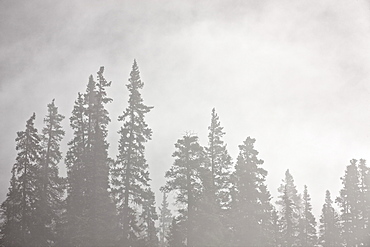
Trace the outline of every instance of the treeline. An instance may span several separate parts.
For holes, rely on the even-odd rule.
[[[114,159],[108,156],[109,144],[106,139],[110,120],[106,105],[112,101],[105,90],[112,84],[103,77],[104,67],[100,68],[95,79],[90,75],[85,93],[78,93],[69,121],[74,136],[68,143],[68,150],[64,158],[67,171],[67,178],[60,177],[58,165],[63,161],[59,145],[65,134],[61,124],[65,117],[59,113],[54,100],[47,106],[47,114],[40,134],[34,126],[35,114],[27,121],[25,130],[17,132],[16,147],[18,153],[12,169],[9,191],[5,200],[1,205],[0,246],[123,246],[173,247],[190,246],[323,246],[370,246],[370,169],[364,160],[351,160],[342,179],[343,187],[334,202],[328,190],[319,221],[315,219],[307,186],[303,187],[303,194],[298,192],[293,178],[288,169],[279,188],[279,199],[274,203],[266,185],[267,172],[263,167],[263,162],[254,146],[255,139],[248,137],[239,147],[239,154],[235,162],[231,157],[223,140],[224,132],[215,109],[211,112],[211,121],[208,131],[208,145],[200,145],[197,135],[187,133],[175,143],[174,162],[165,174],[166,184],[161,187],[163,196],[160,208],[156,209],[154,193],[151,189],[149,167],[145,158],[145,143],[151,139],[152,131],[145,121],[145,116],[153,108],[144,104],[140,91],[144,87],[136,61],[134,61],[127,86],[129,93],[128,106],[118,119],[122,124],[119,133],[118,155]],[[176,213],[171,213],[168,194],[175,196]],[[334,203],[338,204],[339,212],[335,208]]]

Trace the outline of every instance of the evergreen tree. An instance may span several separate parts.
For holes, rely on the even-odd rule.
[[[299,236],[298,236],[300,243],[300,245],[304,247],[309,246],[315,246],[317,243],[316,225],[316,221],[313,214],[312,215],[312,210],[311,199],[308,193],[307,187],[305,184],[304,189],[302,204],[302,210],[301,217],[299,223]]]
[[[230,202],[230,178],[231,158],[222,139],[224,134],[223,129],[220,125],[219,117],[213,108],[211,116],[211,124],[208,128],[209,132],[208,137],[208,145],[205,149],[207,156],[207,162],[203,163],[206,165],[202,171],[201,176],[203,187],[203,193],[198,206],[198,229],[197,233],[202,236],[199,245],[220,246],[225,240],[225,233],[227,230],[227,214]]]
[[[160,247],[166,247],[167,245],[167,238],[169,230],[169,228],[172,222],[172,214],[170,209],[169,208],[169,204],[167,200],[167,196],[165,192],[163,192],[163,198],[161,206],[159,209],[160,211],[160,219],[159,217],[160,225],[159,224],[160,232]]]
[[[149,112],[153,107],[149,107],[144,104],[139,90],[143,88],[144,84],[140,78],[140,73],[136,61],[134,61],[132,69],[127,87],[130,93],[128,101],[129,105],[118,120],[124,122],[119,132],[120,136],[119,145],[119,152],[117,159],[112,168],[111,175],[112,180],[111,185],[111,189],[114,196],[119,213],[120,219],[120,223],[122,230],[121,239],[121,243],[130,246],[136,241],[140,233],[136,218],[138,213],[138,206],[142,205],[146,195],[146,191],[149,186],[149,176],[148,165],[144,156],[145,150],[144,143],[151,139],[152,131],[148,126],[144,120],[145,114]]]
[[[184,232],[187,246],[192,246],[196,243],[200,243],[201,241],[200,236],[195,234],[199,228],[197,225],[197,213],[200,199],[202,195],[203,189],[201,174],[204,166],[205,156],[203,149],[198,142],[198,136],[187,134],[175,144],[176,150],[173,155],[176,159],[170,170],[166,172],[165,177],[168,179],[164,188],[163,188],[165,192],[175,191],[177,192],[176,201],[180,207],[179,211],[180,215],[179,222],[172,227],[183,227],[179,230]]]
[[[358,166],[359,176],[359,188],[360,192],[359,199],[359,211],[360,209],[359,228],[360,226],[359,232],[360,242],[364,245],[370,243],[370,168],[366,164],[366,160],[360,159]]]
[[[280,197],[281,201],[280,200],[281,210],[281,223],[280,223],[282,228],[281,231],[281,246],[287,247],[295,245],[296,239],[297,225],[296,220],[297,216],[295,212],[295,206],[292,200],[289,196],[287,188],[283,189],[283,193]]]
[[[337,247],[342,246],[340,238],[340,224],[339,217],[332,205],[333,201],[331,199],[330,192],[327,190],[326,192],[325,203],[323,206],[320,221],[320,236],[319,240],[320,244],[324,247]]]
[[[346,246],[356,246],[360,241],[361,230],[360,223],[360,206],[359,199],[360,201],[359,179],[359,175],[357,167],[357,160],[353,159],[349,162],[352,163],[347,167],[345,172],[345,176],[341,178],[343,186],[343,188],[340,192],[340,196],[336,200],[341,210],[342,232],[343,239]]]
[[[281,240],[280,224],[281,222],[278,213],[274,207],[271,214],[272,225],[271,223],[271,231],[268,233],[270,233],[271,245],[275,247],[280,246]]]
[[[110,86],[112,82],[107,82],[103,75],[104,67],[101,67],[97,74],[97,82],[92,81],[92,75],[89,81],[87,93],[88,106],[85,113],[88,117],[88,131],[87,150],[85,158],[86,172],[86,194],[87,238],[84,242],[84,245],[91,246],[95,245],[102,246],[111,246],[115,244],[116,231],[115,216],[115,208],[108,191],[109,183],[109,168],[110,160],[108,157],[108,149],[109,145],[106,140],[107,134],[107,126],[110,121],[107,110],[105,109],[105,105],[113,100],[107,97],[106,88]]]
[[[257,158],[258,152],[254,147],[255,139],[248,137],[239,147],[240,151],[235,168],[235,171],[232,176],[234,196],[231,209],[233,214],[233,241],[235,245],[241,245],[258,246],[265,244],[266,246],[271,244],[271,242],[265,234],[271,227],[272,220],[271,216],[272,212],[272,207],[270,203],[270,196],[265,184],[265,178],[267,174],[267,171],[260,167],[264,161]]]
[[[41,141],[36,129],[34,126],[35,112],[27,122],[25,131],[17,132],[16,145],[16,150],[18,150],[16,161],[12,169],[12,176],[9,191],[6,200],[2,203],[1,208],[4,220],[0,229],[1,239],[0,243],[4,246],[38,246],[43,239],[38,233],[38,226],[34,223],[38,222],[38,216],[35,210],[37,204],[40,200],[39,189],[39,182],[40,164],[42,148],[40,143]]]
[[[298,227],[299,223],[301,199],[298,193],[294,184],[294,180],[288,169],[285,174],[285,178],[278,190],[280,193],[279,199],[276,203],[280,206],[280,214],[281,236],[280,240],[282,245],[288,247],[298,244],[297,238],[298,234]]]
[[[58,242],[61,246],[63,245],[78,246],[82,244],[81,236],[85,235],[83,227],[85,225],[86,211],[86,178],[85,178],[87,166],[85,164],[85,160],[87,140],[87,131],[88,127],[87,122],[87,118],[85,115],[86,107],[83,93],[78,93],[78,97],[75,103],[70,120],[70,125],[73,130],[73,139],[68,143],[69,149],[67,152],[65,161],[67,168],[67,187],[66,212],[64,213],[62,231],[59,232],[60,237]]]
[[[185,240],[186,236],[185,236],[183,231],[180,230],[184,228],[182,225],[184,222],[185,221],[181,221],[181,219],[174,217],[172,221],[172,223],[169,230],[169,234],[167,238],[168,243],[168,247],[181,247],[190,246],[185,244]]]
[[[111,246],[115,244],[115,239],[116,235],[115,228],[115,209],[108,191],[109,159],[107,154],[108,144],[106,140],[107,132],[107,126],[110,120],[105,105],[111,101],[107,96],[106,89],[111,83],[106,81],[103,75],[104,67],[101,67],[97,74],[97,82],[90,76],[86,92],[83,96],[80,94],[75,104],[73,114],[71,118],[71,126],[74,130],[74,139],[69,143],[70,149],[67,154],[68,179],[69,183],[67,203],[67,224],[66,224],[68,244],[72,246]]]
[[[211,117],[211,124],[208,128],[209,132],[208,137],[208,146],[206,149],[207,155],[210,162],[212,192],[215,196],[218,203],[218,207],[225,209],[230,201],[230,170],[232,166],[231,158],[222,139],[224,134],[223,129],[220,124],[219,117],[213,107]]]
[[[44,120],[45,126],[42,131],[41,142],[43,150],[42,153],[40,171],[38,181],[39,179],[39,187],[40,199],[37,204],[38,221],[36,223],[38,230],[38,235],[43,239],[37,244],[40,246],[49,246],[50,243],[54,243],[56,239],[56,224],[59,224],[60,220],[61,208],[63,192],[63,180],[59,175],[59,171],[58,164],[62,158],[62,154],[60,150],[60,143],[65,133],[61,126],[61,122],[64,118],[64,116],[58,113],[58,109],[55,105],[54,100],[48,105],[48,112]]]
[[[143,246],[154,247],[158,247],[159,245],[159,241],[157,235],[157,229],[155,225],[155,221],[158,220],[158,216],[156,212],[155,201],[155,196],[153,192],[149,189],[146,190],[147,195],[144,197],[143,201],[141,219],[142,222],[141,227],[142,235],[140,240],[141,244],[139,245]]]

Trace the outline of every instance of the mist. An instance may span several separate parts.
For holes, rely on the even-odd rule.
[[[109,156],[115,158],[118,151],[118,131],[121,125],[116,119],[127,106],[128,94],[126,88],[132,63],[136,59],[145,85],[142,93],[145,103],[155,108],[147,115],[146,121],[153,132],[152,140],[146,144],[146,156],[149,166],[152,186],[159,206],[161,195],[159,188],[165,184],[164,174],[173,163],[174,144],[184,133],[191,132],[197,134],[202,145],[207,145],[207,129],[210,123],[212,107],[216,109],[226,133],[224,140],[235,163],[239,151],[238,146],[249,136],[256,138],[256,147],[267,171],[267,186],[273,197],[272,202],[277,200],[279,186],[287,168],[293,174],[298,190],[303,193],[303,186],[307,185],[311,194],[314,214],[319,217],[327,189],[336,197],[342,185],[340,178],[351,159],[369,159],[370,141],[369,129],[370,115],[369,79],[370,67],[370,26],[368,1],[270,1],[145,1],[76,1],[51,2],[39,0],[30,2],[0,1],[0,63],[0,83],[1,141],[0,158],[1,180],[0,199],[5,199],[16,155],[15,142],[16,132],[24,129],[26,120],[36,111],[36,127],[41,130],[47,106],[54,97],[60,112],[67,117],[62,124],[67,132],[61,146],[64,155],[67,150],[67,143],[72,137],[68,119],[78,92],[84,92],[90,74],[95,75],[100,66],[104,66],[106,79],[113,82],[107,94],[115,100],[107,107],[112,121],[108,127]],[[66,169],[63,160],[60,164],[61,173],[66,177]]]

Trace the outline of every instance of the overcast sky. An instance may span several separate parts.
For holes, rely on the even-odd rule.
[[[277,189],[289,167],[300,193],[305,183],[311,195],[315,214],[318,215],[324,202],[325,190],[330,189],[333,196],[337,196],[341,186],[340,178],[352,158],[370,159],[370,11],[368,1],[329,0],[291,1],[286,0],[232,1],[211,0],[207,1],[148,1],[67,1],[20,1],[0,0],[0,125],[1,129],[0,168],[0,200],[4,200],[9,185],[10,171],[16,159],[15,140],[16,132],[25,129],[25,121],[36,111],[36,127],[41,130],[47,105],[54,97],[61,113],[67,117],[63,124],[67,133],[62,145],[65,154],[71,135],[68,119],[78,92],[84,92],[90,73],[95,77],[100,66],[105,66],[105,79],[113,81],[108,93],[114,100],[108,107],[112,121],[109,127],[110,155],[116,157],[119,124],[117,118],[127,106],[128,95],[126,86],[133,60],[137,60],[145,86],[142,92],[145,104],[155,107],[147,116],[147,122],[153,130],[153,140],[147,144],[147,159],[150,166],[153,187],[157,193],[157,207],[162,201],[157,189],[165,183],[164,174],[173,163],[174,144],[186,131],[198,134],[201,144],[206,145],[211,109],[215,107],[226,133],[224,138],[235,162],[238,152],[238,146],[249,136],[256,138],[256,149],[260,152],[259,157],[265,161],[264,167],[269,173],[267,179],[269,189],[276,201]],[[65,170],[63,161],[61,167],[63,175]]]

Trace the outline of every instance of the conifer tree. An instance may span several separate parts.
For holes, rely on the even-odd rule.
[[[119,132],[120,136],[119,145],[119,152],[117,159],[112,168],[111,175],[112,180],[111,185],[111,189],[114,196],[119,213],[120,223],[122,230],[121,238],[121,243],[130,246],[136,241],[140,233],[136,218],[138,215],[138,211],[137,207],[143,204],[143,200],[146,195],[146,190],[148,189],[150,180],[149,176],[148,165],[145,158],[145,148],[144,143],[151,139],[152,131],[145,122],[145,116],[153,107],[146,106],[143,101],[140,91],[144,85],[140,78],[140,73],[136,61],[134,61],[132,69],[127,87],[130,93],[127,109],[123,113],[117,120],[124,122]]]
[[[202,179],[201,174],[204,167],[205,155],[203,148],[199,145],[197,136],[189,134],[187,134],[175,144],[176,150],[173,155],[176,159],[174,163],[164,176],[168,179],[164,188],[163,188],[165,192],[175,191],[177,192],[176,201],[179,206],[180,220],[174,227],[181,226],[181,231],[185,232],[185,240],[188,246],[192,246],[196,243],[200,243],[201,240],[199,235],[196,235],[196,230],[200,228],[197,225],[197,213],[203,190]]]
[[[87,143],[87,118],[85,114],[86,107],[83,93],[78,93],[78,97],[75,103],[70,120],[70,125],[73,130],[73,139],[68,143],[69,147],[66,156],[65,161],[67,168],[67,187],[66,212],[64,213],[62,229],[59,234],[59,244],[61,245],[65,244],[73,246],[81,245],[82,240],[80,236],[84,235],[84,230],[82,226],[85,225],[86,191],[86,178],[85,178],[87,166],[85,164],[85,156],[87,151],[86,147]]]
[[[163,198],[161,206],[159,209],[160,213],[159,218],[160,226],[159,224],[160,232],[160,247],[166,247],[167,245],[167,239],[169,231],[169,228],[172,222],[172,214],[170,209],[169,208],[169,204],[167,200],[167,195],[164,191],[163,194]]]
[[[1,226],[0,231],[1,238],[0,243],[4,246],[28,246],[39,245],[43,238],[38,233],[38,229],[35,224],[38,220],[38,216],[35,209],[40,198],[39,192],[39,179],[41,154],[42,152],[41,141],[36,129],[34,126],[35,112],[27,122],[25,131],[21,131],[17,132],[16,145],[16,149],[18,153],[15,164],[13,165],[12,174],[9,191],[6,199],[1,206],[1,210],[3,213],[4,220]]]
[[[142,236],[140,240],[142,246],[153,247],[158,247],[159,243],[157,235],[157,229],[155,225],[155,221],[158,220],[158,216],[156,212],[155,203],[155,196],[153,192],[149,189],[146,190],[147,195],[144,197],[143,201],[141,219],[142,222],[141,227]]]
[[[218,203],[218,207],[225,209],[230,201],[230,174],[231,176],[230,168],[232,167],[231,158],[222,139],[224,134],[223,129],[220,124],[219,117],[213,107],[211,117],[211,124],[208,128],[209,132],[208,137],[208,146],[206,149],[207,155],[210,162],[212,194],[214,194]]]
[[[330,192],[327,190],[326,192],[325,203],[323,206],[320,221],[320,232],[319,243],[324,247],[337,247],[342,246],[341,242],[340,229],[340,222],[339,217],[332,204],[333,202],[330,195]]]
[[[342,232],[343,239],[346,246],[354,246],[360,243],[361,228],[360,225],[360,206],[359,202],[360,198],[359,179],[359,175],[357,165],[357,160],[352,159],[347,167],[345,172],[345,176],[341,178],[343,186],[343,188],[340,192],[340,196],[336,200],[341,210]]]
[[[274,207],[271,214],[271,223],[272,221],[271,227],[271,231],[268,233],[272,234],[270,235],[271,245],[275,247],[280,246],[281,240],[280,222],[281,223],[278,213]]]
[[[106,88],[110,86],[112,82],[107,82],[103,75],[104,67],[101,67],[97,74],[97,83],[90,77],[87,94],[88,105],[86,111],[88,118],[88,131],[87,150],[85,158],[86,172],[86,194],[87,238],[84,242],[84,245],[90,246],[94,245],[109,246],[115,245],[116,230],[115,217],[115,208],[108,191],[109,183],[109,168],[110,160],[108,157],[108,149],[109,145],[106,140],[107,134],[107,126],[110,121],[107,110],[105,109],[105,105],[113,100],[107,96]]]
[[[38,221],[36,223],[38,230],[38,235],[43,239],[37,244],[41,246],[46,246],[56,241],[56,224],[60,223],[61,206],[64,189],[63,188],[63,180],[59,175],[59,171],[58,164],[62,158],[62,154],[60,150],[60,143],[65,133],[61,126],[61,122],[64,118],[64,116],[58,113],[58,109],[55,105],[54,100],[48,105],[48,112],[44,120],[45,126],[42,131],[41,142],[43,150],[42,153],[39,177],[39,187],[38,191],[40,194],[40,199],[37,204]]]
[[[111,83],[106,81],[103,75],[104,67],[101,67],[97,74],[97,82],[90,76],[85,95],[80,94],[75,104],[71,121],[71,125],[74,130],[74,139],[69,143],[70,147],[66,160],[68,171],[68,180],[69,184],[67,202],[67,210],[66,237],[69,245],[76,246],[91,246],[95,245],[108,246],[114,245],[116,236],[115,227],[115,210],[114,205],[110,198],[108,187],[109,166],[110,160],[107,153],[108,145],[106,140],[107,132],[107,126],[110,120],[105,105],[113,100],[106,95],[106,89]]]
[[[317,243],[316,222],[316,221],[313,214],[312,213],[312,208],[310,194],[309,196],[306,184],[304,187],[304,191],[302,201],[302,211],[299,223],[299,236],[298,236],[300,243],[301,246],[315,246]]]
[[[258,152],[254,147],[255,139],[248,137],[239,147],[240,151],[235,168],[235,171],[232,176],[234,196],[231,209],[233,214],[233,241],[235,245],[243,245],[258,246],[264,244],[271,244],[265,233],[271,228],[272,218],[271,220],[272,207],[270,203],[270,196],[265,184],[265,178],[267,174],[267,171],[260,167],[264,161],[257,158]]]
[[[360,212],[359,223],[359,231],[360,243],[364,245],[370,242],[370,168],[366,164],[366,160],[360,159],[358,166],[359,178],[359,207]]]
[[[219,117],[213,108],[211,116],[211,124],[208,128],[209,132],[208,137],[208,145],[205,149],[207,156],[207,162],[203,163],[206,165],[201,174],[201,178],[203,186],[203,192],[202,197],[199,202],[198,216],[199,228],[198,234],[202,236],[199,244],[202,245],[218,246],[223,244],[226,240],[224,236],[227,230],[227,213],[230,202],[230,178],[231,158],[222,139],[224,134],[223,129],[220,125]]]
[[[297,216],[295,212],[295,206],[292,200],[289,196],[287,188],[286,189],[286,185],[283,193],[280,197],[281,213],[281,234],[281,239],[280,241],[282,245],[281,246],[287,247],[292,246],[296,243],[296,239],[297,225],[296,220]]]
[[[299,244],[297,237],[298,237],[298,225],[299,223],[301,199],[297,192],[293,177],[290,173],[288,168],[285,174],[285,178],[278,190],[280,193],[279,199],[276,203],[280,206],[280,211],[281,239],[280,239],[282,246],[291,246],[295,244]]]
[[[185,228],[181,225],[185,222],[180,220],[181,217],[173,217],[171,225],[169,230],[169,234],[167,238],[168,243],[168,247],[183,247],[188,246],[190,245],[186,245],[185,242],[186,237],[183,231],[181,231],[181,229]]]

